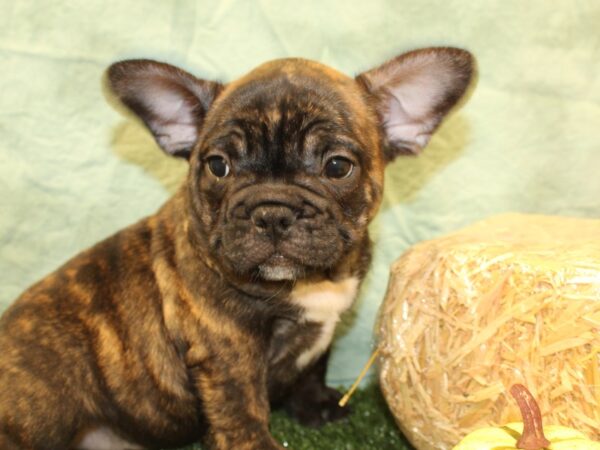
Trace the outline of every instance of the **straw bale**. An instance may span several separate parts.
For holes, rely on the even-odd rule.
[[[475,428],[497,426],[520,419],[518,409],[507,392],[517,382],[526,385],[538,400],[545,424],[560,424],[580,430],[595,440],[600,440],[600,220],[509,214],[486,220],[449,236],[415,245],[393,265],[386,298],[381,308],[378,322],[380,377],[383,393],[402,430],[418,450],[449,449]]]

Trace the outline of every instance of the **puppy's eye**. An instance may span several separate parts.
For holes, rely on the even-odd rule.
[[[341,179],[349,177],[352,173],[354,168],[354,164],[348,159],[344,157],[339,156],[335,156],[328,160],[325,166],[325,175],[330,178]]]
[[[212,156],[208,158],[207,162],[209,169],[213,175],[219,178],[222,178],[228,175],[230,171],[229,165],[223,157],[219,156]]]

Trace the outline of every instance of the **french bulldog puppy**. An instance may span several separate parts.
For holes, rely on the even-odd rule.
[[[463,95],[472,77],[473,59],[468,52],[453,48],[426,48],[401,55],[353,79],[316,62],[300,59],[283,59],[265,63],[229,85],[200,79],[176,67],[149,60],[132,60],[115,63],[108,70],[108,83],[115,95],[144,122],[164,152],[189,160],[189,173],[180,190],[155,213],[85,251],[27,290],[3,315],[0,321],[0,449],[64,449],[173,448],[202,439],[214,450],[266,450],[283,449],[269,433],[269,410],[281,406],[305,425],[318,425],[345,415],[337,405],[339,394],[323,384],[328,351],[339,315],[350,307],[371,259],[367,226],[380,205],[385,165],[402,153],[419,153],[445,115]]]

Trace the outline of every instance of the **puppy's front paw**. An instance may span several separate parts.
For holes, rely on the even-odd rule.
[[[338,403],[342,395],[339,391],[322,385],[318,390],[312,389],[309,394],[297,395],[290,398],[285,408],[289,415],[298,421],[302,425],[310,427],[319,427],[331,422],[339,420],[349,415],[351,411],[348,407],[341,408]]]

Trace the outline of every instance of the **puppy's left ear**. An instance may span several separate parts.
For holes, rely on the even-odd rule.
[[[139,116],[152,133],[159,146],[168,154],[188,159],[192,149],[197,140],[206,114],[210,106],[224,87],[220,83],[199,79],[184,71],[171,65],[150,60],[127,60],[111,65],[108,70],[108,80],[111,89],[127,107]]]
[[[426,146],[431,136],[443,118],[464,94],[470,82],[474,69],[474,60],[469,52],[455,48],[426,48],[401,55],[376,68],[358,75],[357,80],[368,93],[379,116],[384,134],[383,140],[385,158],[390,161],[400,154],[417,154]]]

